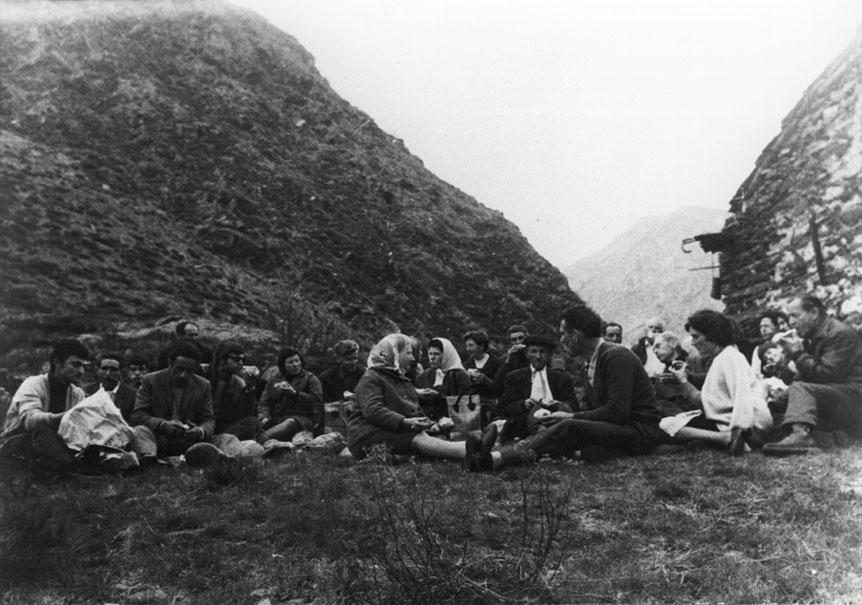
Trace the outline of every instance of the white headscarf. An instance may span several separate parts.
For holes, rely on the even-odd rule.
[[[367,363],[367,367],[384,368],[396,370],[400,373],[404,373],[401,368],[403,358],[408,350],[412,352],[412,339],[404,334],[394,333],[386,336],[382,339],[371,349]]]
[[[441,366],[436,370],[434,386],[442,386],[445,373],[454,369],[459,369],[464,370],[458,353],[451,341],[445,338],[436,337],[430,342],[439,341],[442,346],[442,355]]]
[[[442,344],[443,350],[443,354],[440,368],[444,373],[454,369],[464,369],[457,351],[451,341],[445,338],[436,337],[431,340],[433,341],[438,341]]]

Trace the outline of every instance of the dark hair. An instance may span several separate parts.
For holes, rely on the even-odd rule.
[[[55,343],[50,353],[49,359],[50,369],[52,373],[56,366],[55,360],[62,364],[71,356],[76,356],[87,361],[90,356],[90,351],[83,343],[75,339],[65,339]]]
[[[575,305],[564,310],[560,318],[566,322],[566,331],[579,330],[587,338],[599,338],[602,334],[602,321],[599,315],[586,305]]]
[[[302,367],[304,368],[305,364],[304,359],[300,351],[292,347],[282,347],[279,351],[277,361],[277,368],[283,376],[285,372],[284,367],[284,362],[289,358],[295,355],[299,356]]]
[[[734,326],[730,319],[723,314],[719,312],[707,309],[703,309],[696,312],[689,317],[685,324],[686,332],[693,328],[702,334],[705,338],[721,347],[725,347],[734,344]]]
[[[175,344],[168,349],[167,358],[168,356],[168,365],[172,366],[177,357],[183,357],[193,359],[196,363],[200,363],[202,358],[200,350],[192,343],[183,341]]]
[[[179,336],[185,336],[186,326],[193,325],[199,329],[199,326],[194,321],[184,320],[176,324],[175,333]]]
[[[121,369],[125,367],[125,362],[124,357],[120,354],[112,352],[103,352],[96,357],[96,361],[97,365],[101,365],[102,361],[108,359],[117,361],[119,364]]]
[[[213,354],[213,365],[220,365],[223,358],[231,354],[240,355],[244,355],[244,349],[238,342],[231,340],[220,341]]]
[[[238,342],[230,340],[220,341],[216,347],[212,357],[212,363],[208,372],[205,372],[205,377],[208,377],[215,392],[219,379],[220,369],[224,362],[224,358],[232,354],[242,355],[244,351],[242,347]]]
[[[337,342],[333,347],[333,353],[336,358],[340,359],[359,352],[360,348],[359,344],[353,340],[347,339]]]
[[[612,327],[613,326],[619,327],[621,332],[622,332],[622,325],[616,322],[611,321],[613,322],[609,322],[603,327],[602,332],[602,334],[606,336],[608,328]]]
[[[429,342],[428,347],[429,349],[433,347],[441,350],[442,352],[444,349],[444,347],[441,341],[437,338],[432,338]]]
[[[466,344],[466,340],[472,340],[484,350],[482,351],[487,351],[489,346],[490,342],[488,335],[483,331],[478,330],[474,330],[466,333],[463,338]]]
[[[506,333],[508,335],[514,333],[521,332],[525,334],[529,334],[527,328],[522,325],[516,324],[509,327]]]
[[[772,341],[768,341],[758,346],[758,356],[762,365],[768,364],[765,358],[767,350],[768,351],[776,348],[781,349],[785,348],[780,344]]]
[[[811,295],[806,295],[799,298],[802,310],[806,312],[810,312],[814,311],[821,316],[826,314],[826,309],[824,304],[818,297]]]
[[[782,311],[774,309],[770,309],[765,311],[759,316],[758,323],[764,319],[769,319],[773,325],[777,328],[779,323],[779,318],[783,318],[786,322],[788,319],[787,315]]]
[[[140,366],[142,365],[148,369],[153,367],[149,359],[141,354],[133,354],[128,357],[127,364],[129,366],[135,365]]]

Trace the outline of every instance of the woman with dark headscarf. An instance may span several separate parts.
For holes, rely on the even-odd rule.
[[[419,404],[416,389],[405,373],[413,361],[413,344],[411,338],[402,334],[390,334],[382,339],[370,352],[367,369],[355,391],[357,410],[349,416],[347,431],[348,448],[356,458],[365,457],[369,448],[378,444],[384,444],[395,454],[418,452],[430,457],[439,458],[461,459],[465,457],[466,447],[464,442],[449,442],[429,436],[426,432],[434,423],[424,412]]]
[[[291,347],[284,347],[279,352],[277,363],[278,372],[267,381],[258,408],[258,414],[264,429],[262,441],[271,439],[288,440],[301,430],[311,430],[313,426],[314,406],[322,401],[322,385],[316,376],[304,369],[304,361],[300,351]]]

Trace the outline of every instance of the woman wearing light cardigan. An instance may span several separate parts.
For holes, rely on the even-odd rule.
[[[768,429],[772,423],[771,415],[753,372],[744,356],[733,343],[733,331],[731,321],[721,313],[709,310],[701,310],[689,317],[685,327],[692,337],[692,343],[702,356],[715,356],[700,391],[689,382],[684,362],[676,362],[670,370],[682,385],[682,393],[690,402],[698,404],[699,410],[664,419],[660,426],[677,441],[700,440],[727,448],[735,456],[741,454],[754,432]]]

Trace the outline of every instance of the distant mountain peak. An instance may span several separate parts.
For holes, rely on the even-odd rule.
[[[604,248],[563,270],[571,285],[587,303],[593,306],[606,321],[615,321],[623,325],[626,340],[632,339],[650,317],[661,316],[667,320],[671,328],[680,332],[686,316],[701,307],[721,308],[720,304],[709,297],[713,270],[708,269],[715,259],[695,245],[689,247],[690,253],[686,254],[681,246],[683,240],[702,233],[721,231],[727,212],[711,208],[688,206],[664,215],[655,215],[642,218]]]

